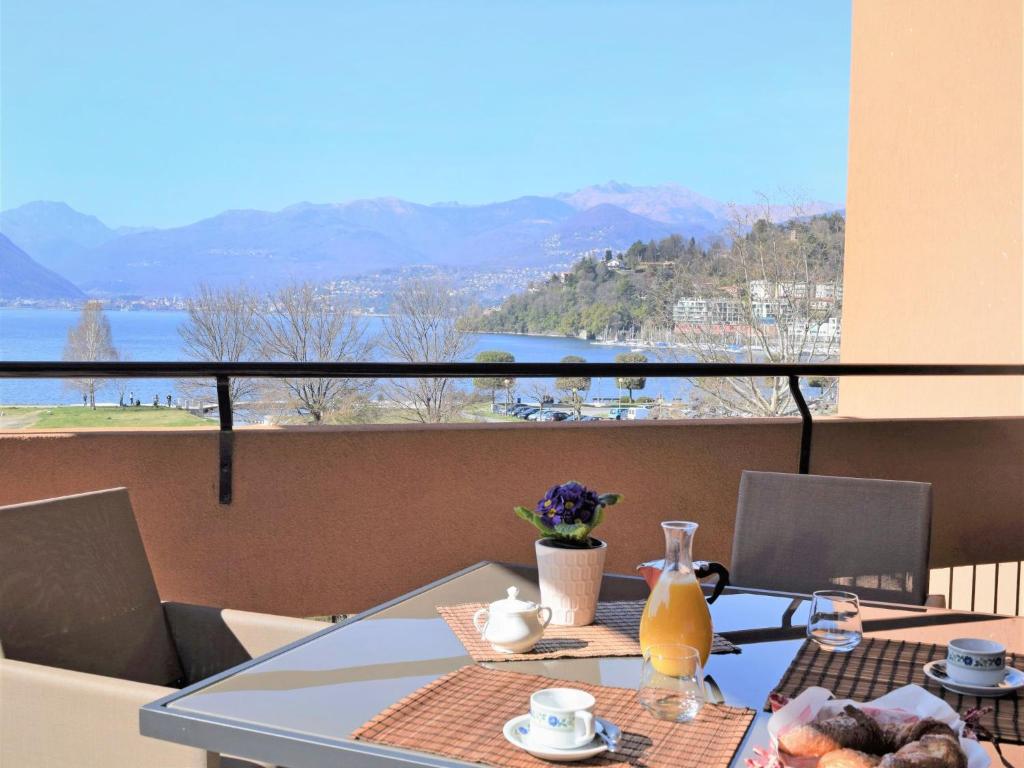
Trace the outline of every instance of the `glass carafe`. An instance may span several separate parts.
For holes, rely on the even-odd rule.
[[[692,541],[698,525],[692,522],[678,521],[667,521],[662,523],[666,541],[666,553],[663,568],[645,606],[640,623],[639,640],[643,652],[653,645],[689,645],[698,651],[702,665],[706,663],[712,645],[712,625],[710,613],[694,569],[692,558]],[[672,670],[657,670],[665,674],[672,674]]]

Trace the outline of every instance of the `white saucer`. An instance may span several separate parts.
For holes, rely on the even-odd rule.
[[[525,714],[513,718],[504,725],[503,732],[506,739],[515,746],[524,750],[538,758],[554,762],[573,762],[587,759],[606,751],[608,746],[599,737],[580,747],[572,749],[559,749],[533,744],[529,738],[530,714]]]
[[[1004,680],[996,684],[988,686],[955,681],[946,673],[946,661],[941,659],[924,664],[923,670],[926,676],[948,690],[956,693],[981,697],[999,697],[1024,688],[1024,672],[1012,667],[1006,667]]]

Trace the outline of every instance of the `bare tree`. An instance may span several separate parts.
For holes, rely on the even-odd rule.
[[[78,323],[69,330],[63,353],[63,359],[69,361],[87,361],[91,362],[114,361],[119,360],[119,353],[113,343],[111,328],[108,318],[103,314],[102,305],[100,301],[88,301],[82,311]],[[80,392],[85,400],[94,410],[96,407],[96,392],[106,384],[105,380],[97,378],[69,379],[67,386]]]
[[[402,284],[393,297],[390,312],[383,322],[382,347],[392,359],[403,362],[451,362],[463,359],[470,348],[470,335],[461,329],[460,319],[463,307],[446,282],[432,279],[412,279]],[[453,421],[458,415],[466,397],[453,380],[444,378],[394,380],[388,387],[388,396],[406,412],[411,420],[429,423]]]
[[[577,376],[575,377],[560,377],[555,380],[555,388],[564,393],[573,409],[578,421],[582,413],[583,393],[590,389],[592,381],[590,377]],[[583,358],[575,355],[568,355],[561,359],[561,363],[583,363],[587,361]]]
[[[186,301],[187,320],[178,329],[186,356],[196,360],[223,362],[242,362],[256,359],[260,352],[258,339],[260,300],[256,294],[244,287],[217,289],[200,284],[196,296]],[[237,407],[253,400],[257,392],[257,384],[253,379],[231,378],[229,388],[232,403]],[[179,388],[189,396],[205,399],[216,399],[215,385],[191,379],[179,382]]]
[[[801,219],[798,206],[794,206],[794,218],[783,224],[772,223],[772,207],[765,200],[757,210],[735,213],[729,245],[722,246],[739,283],[730,290],[712,289],[703,297],[705,320],[678,324],[675,335],[700,362],[764,362],[779,363],[829,360],[838,350],[838,320],[841,310],[841,277],[843,250],[843,232],[841,216]],[[702,378],[693,380],[697,410],[725,415],[780,416],[797,411],[784,378]],[[826,411],[835,396],[835,379],[825,381],[815,406]]]
[[[334,295],[321,294],[312,283],[287,285],[271,296],[269,310],[259,314],[259,336],[261,349],[266,357],[273,360],[301,362],[353,362],[367,359],[374,342],[368,335],[365,321],[357,314],[352,304]],[[275,379],[271,386],[286,397],[289,407],[318,424],[328,416],[355,407],[355,401],[361,400],[373,383],[366,380],[334,378]]]

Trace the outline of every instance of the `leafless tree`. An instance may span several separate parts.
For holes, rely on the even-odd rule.
[[[728,289],[711,289],[706,296],[710,313],[704,323],[683,323],[676,327],[677,338],[685,348],[658,355],[663,358],[691,354],[702,362],[766,362],[775,363],[825,361],[838,353],[837,321],[841,313],[840,289],[842,276],[843,234],[840,217],[805,220],[794,205],[793,219],[782,225],[772,223],[772,208],[765,200],[759,208],[735,212],[726,253],[739,282]],[[693,380],[696,411],[721,415],[777,416],[796,413],[786,378],[701,378]],[[828,411],[835,399],[835,380],[825,380],[814,407]],[[730,307],[719,313],[710,307]]]
[[[311,282],[283,287],[270,297],[269,308],[258,315],[260,347],[264,355],[271,360],[302,362],[352,362],[367,359],[374,342],[368,335],[366,323],[355,311],[351,303],[334,295],[322,294]],[[286,398],[289,407],[316,423],[322,422],[327,416],[356,407],[354,402],[361,400],[373,383],[365,380],[333,378],[275,379],[268,385]]]
[[[108,318],[103,314],[102,305],[100,301],[88,301],[82,311],[78,323],[69,330],[63,353],[63,359],[69,361],[87,361],[91,362],[114,361],[119,360],[119,353],[113,343],[111,328]],[[105,380],[97,378],[85,378],[68,380],[67,386],[81,393],[85,401],[94,409],[96,408],[96,392],[106,384]]]
[[[246,287],[216,289],[206,285],[200,285],[195,296],[186,302],[187,320],[178,329],[186,356],[196,360],[223,362],[242,362],[257,359],[260,352],[258,336],[261,299]],[[257,382],[251,379],[231,378],[229,391],[232,403],[238,408],[253,400],[257,393]],[[178,387],[189,396],[207,400],[216,400],[215,384],[190,379],[179,382]]]
[[[451,362],[463,359],[470,348],[470,336],[461,328],[460,319],[463,307],[446,282],[434,279],[411,279],[402,284],[393,297],[390,312],[383,322],[382,347],[389,357],[400,362]],[[387,389],[389,398],[400,406],[410,420],[430,423],[451,421],[457,418],[466,398],[454,380],[445,378],[392,380]]]

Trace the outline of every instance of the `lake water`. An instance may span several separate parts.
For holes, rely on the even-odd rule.
[[[0,308],[0,360],[60,360],[68,331],[81,315],[78,311],[67,310]],[[187,359],[182,351],[178,329],[186,319],[185,313],[168,311],[107,312],[115,345],[133,361],[178,361]],[[624,347],[600,345],[574,338],[494,334],[473,334],[473,345],[466,359],[471,360],[481,350],[503,350],[511,353],[518,362],[556,362],[568,355],[578,355],[590,362],[612,362],[616,355],[628,350]],[[79,403],[81,396],[58,380],[18,379],[0,379],[0,404],[46,404]],[[151,379],[130,381],[127,388],[142,402],[151,403],[155,394],[163,400],[167,394],[177,395],[173,381]],[[683,396],[688,389],[687,382],[676,379],[650,379],[645,390],[633,394],[669,398]],[[593,381],[590,397],[614,397],[619,393],[612,378]],[[100,399],[107,402],[117,402],[117,389],[108,385],[100,394]],[[371,333],[381,329],[381,318],[368,318]],[[528,382],[519,388],[524,400],[532,399]]]

